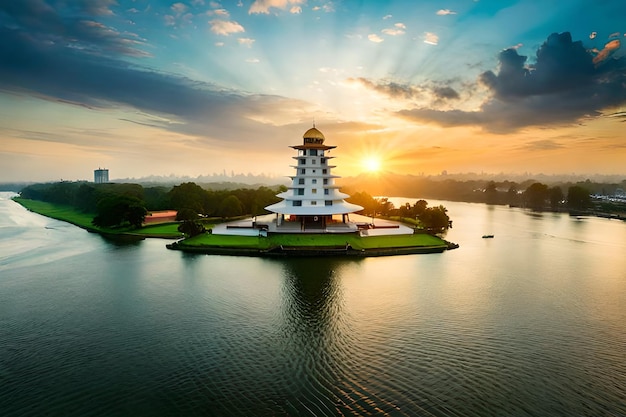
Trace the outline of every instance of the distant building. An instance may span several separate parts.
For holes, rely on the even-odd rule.
[[[94,183],[98,184],[107,183],[109,182],[109,170],[100,168],[96,170],[94,170]]]

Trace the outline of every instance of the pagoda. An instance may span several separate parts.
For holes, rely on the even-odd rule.
[[[363,207],[344,201],[349,195],[341,192],[334,180],[341,177],[332,174],[332,170],[336,166],[328,164],[334,157],[330,156],[330,151],[337,147],[326,145],[324,134],[314,126],[303,134],[303,145],[290,146],[298,152],[293,158],[296,164],[290,166],[295,169],[295,175],[291,176],[291,185],[288,190],[277,195],[284,200],[266,207],[266,210],[276,213],[276,227],[285,231],[316,232],[351,232],[358,227],[349,222],[348,214],[363,210]]]

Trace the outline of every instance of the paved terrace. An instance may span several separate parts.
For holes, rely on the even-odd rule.
[[[311,234],[328,233],[332,234],[347,233],[354,233],[360,231],[361,236],[413,234],[413,230],[409,227],[393,222],[376,219],[374,227],[370,222],[350,222],[346,223],[338,222],[329,223],[325,228],[310,226],[303,228],[300,222],[296,222],[284,221],[279,227],[274,220],[266,221],[266,220],[254,222],[251,218],[245,220],[231,222],[214,226],[212,233],[223,235],[257,236],[269,233],[286,233]]]

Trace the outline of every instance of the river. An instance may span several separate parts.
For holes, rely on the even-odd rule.
[[[448,416],[626,416],[626,222],[556,213],[534,213],[517,208],[453,202],[429,202],[447,206],[454,225],[445,238],[459,244],[461,248],[436,254],[357,259],[327,258],[301,259],[270,259],[186,254],[165,249],[165,240],[155,239],[119,244],[65,223],[30,213],[0,193],[0,416],[254,416],[277,415],[328,416],[341,415]],[[494,239],[481,239],[483,234],[494,234]]]

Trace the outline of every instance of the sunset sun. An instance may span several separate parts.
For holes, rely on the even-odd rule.
[[[370,156],[370,157],[365,158],[362,163],[365,170],[369,172],[376,172],[380,170],[381,168],[381,162],[379,158]]]

